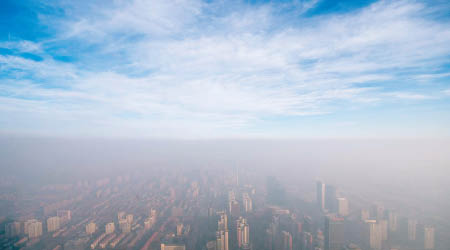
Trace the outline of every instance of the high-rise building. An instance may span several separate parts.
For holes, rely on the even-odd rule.
[[[434,237],[435,231],[434,227],[426,226],[424,229],[424,249],[427,250],[431,250],[435,248],[435,241]]]
[[[169,244],[161,243],[161,250],[185,250],[186,248],[187,247],[183,244]]]
[[[244,210],[247,214],[248,213],[252,211],[252,201],[248,193],[244,193],[243,196],[243,200]]]
[[[218,232],[217,230],[216,236],[217,250],[229,250],[228,232],[228,230],[219,230]]]
[[[118,211],[117,220],[119,221],[123,219],[125,219],[126,213],[124,211],[120,211],[119,213]]]
[[[206,248],[208,250],[218,250],[216,249],[217,245],[216,247],[216,242],[214,241],[209,241],[208,243],[207,241]]]
[[[19,222],[13,222],[5,225],[5,233],[7,237],[13,237],[19,235],[21,232],[21,223]]]
[[[329,210],[328,211],[332,212],[336,212],[337,210],[336,190],[336,188],[335,187],[330,185],[326,185],[325,190],[325,208]]]
[[[388,238],[388,221],[386,220],[379,220],[378,222],[380,229],[381,238],[382,242],[386,241]]]
[[[39,221],[35,219],[33,219],[26,221],[24,224],[24,228],[25,234],[27,234],[30,238],[34,238],[38,237],[42,235],[42,222]]]
[[[244,218],[240,217],[237,221],[237,239],[238,247],[241,249],[249,249],[250,245],[249,232],[249,225],[247,224],[247,220]]]
[[[413,241],[417,240],[416,239],[417,223],[418,223],[417,220],[413,219],[408,219],[408,240]]]
[[[370,219],[370,214],[369,210],[365,209],[361,209],[361,220],[365,222],[365,221]]]
[[[218,211],[218,215],[220,216],[218,223],[218,230],[228,230],[228,225],[227,214],[223,211],[219,212]]]
[[[366,225],[366,243],[369,248],[373,250],[378,250],[382,249],[382,240],[380,223],[379,225],[376,220],[367,220],[365,221]]]
[[[177,236],[181,236],[183,234],[184,224],[182,223],[178,223],[177,226],[176,230],[177,232]]]
[[[51,217],[47,219],[47,231],[49,232],[53,232],[59,229],[60,227],[60,217],[56,216],[55,217]]]
[[[119,222],[119,226],[120,230],[124,233],[128,233],[131,232],[131,222],[130,224],[129,220],[125,219],[121,219]]]
[[[152,208],[150,211],[150,216],[148,217],[152,217],[156,218],[157,214],[156,210]]]
[[[284,231],[282,231],[281,236],[282,236],[281,241],[282,239],[282,250],[292,250],[293,248],[292,236],[290,232]]]
[[[389,210],[388,213],[388,217],[389,231],[392,232],[396,232],[398,227],[397,216],[397,215],[396,211],[392,210]]]
[[[343,247],[345,243],[345,235],[344,220],[343,218],[339,218],[332,215],[325,217],[325,229],[324,233],[325,241],[324,240],[325,246],[325,250],[341,250]]]
[[[86,233],[90,235],[91,235],[96,232],[97,228],[96,224],[93,222],[91,222],[87,224],[86,227]]]
[[[338,210],[338,214],[341,216],[347,216],[349,213],[349,209],[348,200],[345,198],[337,198]]]
[[[128,214],[126,217],[127,222],[131,225],[133,222],[133,215],[132,214]]]
[[[316,200],[319,207],[322,211],[325,210],[325,184],[323,183],[324,182],[318,181],[316,183]]]
[[[222,211],[217,213],[220,217],[220,218],[218,222],[218,231],[216,232],[216,236],[217,250],[229,250],[228,231],[228,223],[227,216],[226,212]]]
[[[114,233],[115,229],[115,225],[114,222],[109,222],[111,223],[107,223],[105,226],[105,233],[108,234]]]
[[[371,209],[372,209],[371,213],[374,217],[373,219],[379,220],[384,219],[384,207],[380,204],[374,204]]]
[[[156,221],[154,217],[148,217],[150,218],[146,218],[144,222],[144,228],[147,230],[151,228],[152,228],[153,224],[154,226],[155,221]]]
[[[240,214],[240,208],[239,203],[235,200],[231,200],[229,203],[229,209],[231,217],[236,218],[238,218]]]
[[[60,219],[60,224],[64,224],[71,220],[71,210],[58,210],[57,213],[57,215]]]

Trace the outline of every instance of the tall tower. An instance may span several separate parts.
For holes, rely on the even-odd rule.
[[[327,216],[325,219],[325,230],[324,234],[325,238],[325,250],[341,250],[344,246],[345,242],[345,238],[344,219],[333,216]]]
[[[56,216],[55,216],[47,219],[47,231],[49,232],[53,232],[59,229],[60,227],[60,217]]]
[[[426,250],[430,250],[435,248],[434,239],[434,227],[426,226],[424,229],[424,249]]]
[[[285,250],[292,250],[293,248],[292,237],[291,233],[290,233],[286,231],[282,231],[282,249]]]
[[[241,217],[237,220],[237,239],[238,247],[241,249],[249,249],[250,247],[249,230],[249,226],[246,219]]]
[[[366,243],[367,245],[370,249],[379,250],[382,248],[382,236],[380,224],[377,223],[376,220],[367,220],[365,221],[366,225]]]
[[[396,232],[397,230],[398,225],[397,222],[397,215],[396,211],[390,210],[388,212],[388,219],[389,231],[392,232]]]
[[[330,185],[326,185],[325,188],[325,208],[332,212],[336,212],[337,208],[336,192],[336,188],[335,187]]]
[[[325,210],[325,184],[321,181],[317,181],[316,184],[316,197],[317,203],[319,207],[322,211]]]
[[[349,213],[349,209],[348,200],[345,198],[337,198],[338,212],[339,215],[342,216],[347,216]]]
[[[408,240],[413,241],[417,240],[416,239],[417,223],[418,223],[417,220],[413,219],[408,219]]]

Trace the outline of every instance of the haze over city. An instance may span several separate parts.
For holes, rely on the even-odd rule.
[[[2,0],[0,6],[0,249],[55,249],[294,250],[450,250],[450,183],[450,4],[446,1],[371,1],[294,0],[290,1],[151,0],[77,1]]]

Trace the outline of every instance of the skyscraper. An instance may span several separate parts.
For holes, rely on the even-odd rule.
[[[161,250],[185,250],[186,248],[184,244],[169,244],[161,243]]]
[[[114,233],[115,229],[115,225],[114,222],[109,222],[111,223],[107,223],[105,226],[105,233],[108,234]]]
[[[370,214],[369,210],[365,209],[361,209],[361,220],[365,222],[367,220],[369,220],[370,216]]]
[[[35,219],[33,219],[26,221],[24,224],[24,228],[25,234],[27,234],[30,238],[34,238],[38,237],[42,235],[42,222],[39,221]]]
[[[292,250],[293,248],[292,237],[291,233],[290,233],[286,231],[282,231],[282,250]]]
[[[248,193],[244,193],[243,196],[243,200],[244,210],[247,214],[248,213],[252,211],[252,201]]]
[[[86,233],[90,235],[94,233],[95,233],[95,232],[97,228],[96,224],[93,222],[91,222],[87,224],[85,230],[86,228]]]
[[[64,224],[71,220],[71,211],[69,210],[58,210],[57,213],[57,215],[60,219],[60,224]]]
[[[244,218],[240,217],[237,221],[237,239],[238,247],[241,249],[249,249],[250,244],[249,233],[249,225],[247,224],[247,220]]]
[[[390,210],[388,212],[388,217],[389,231],[392,232],[396,232],[397,230],[398,224],[397,219],[397,215],[396,211]]]
[[[319,207],[322,211],[325,210],[325,184],[323,183],[324,182],[318,181],[316,183],[316,200]]]
[[[325,250],[341,250],[343,247],[345,243],[345,235],[344,220],[343,218],[339,218],[332,215],[330,215],[325,218],[325,229],[324,233],[325,241]]]
[[[229,248],[228,243],[229,245],[228,236],[228,230],[219,230],[218,232],[217,230],[216,236],[217,250],[229,250]]]
[[[413,241],[417,240],[416,239],[417,223],[418,223],[417,220],[413,219],[408,219],[408,240]]]
[[[223,211],[218,213],[220,217],[220,218],[218,222],[218,231],[216,232],[216,236],[217,250],[229,250],[228,231],[228,225],[227,214]]]
[[[349,209],[348,200],[345,198],[337,198],[338,212],[339,215],[342,216],[347,216],[349,213]]]
[[[384,209],[383,205],[379,204],[374,204],[373,206],[372,204],[372,209],[371,213],[374,218],[374,219],[379,220],[383,219],[384,217]]]
[[[424,249],[426,250],[430,250],[435,248],[434,238],[434,234],[435,232],[434,227],[426,226],[424,229]]]
[[[60,217],[56,216],[55,217],[51,217],[47,219],[47,231],[49,232],[53,232],[59,229],[60,225]]]
[[[366,235],[366,245],[371,249],[376,250],[380,250],[382,247],[382,239],[380,227],[376,220],[366,220],[365,223],[366,223],[366,227],[365,231]]]
[[[388,221],[386,220],[379,220],[378,223],[380,228],[381,240],[382,242],[387,241],[388,237]]]
[[[5,225],[5,233],[7,237],[13,237],[19,235],[21,231],[21,223],[19,222],[13,222]]]
[[[332,212],[336,212],[337,210],[336,190],[336,188],[335,187],[330,185],[326,185],[325,188],[325,208],[329,210],[328,211]]]

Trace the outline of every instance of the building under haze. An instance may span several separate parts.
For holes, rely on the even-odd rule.
[[[47,231],[49,232],[53,232],[59,229],[60,227],[60,217],[56,216],[55,216],[47,219]]]
[[[365,241],[366,245],[369,249],[376,250],[381,250],[382,248],[382,241],[381,228],[379,224],[378,224],[376,220],[366,220],[365,223]]]
[[[183,244],[179,244],[161,243],[161,250],[186,250],[186,246]]]
[[[8,237],[13,237],[18,236],[21,232],[21,223],[19,222],[12,222],[5,225],[5,235]]]
[[[107,223],[105,226],[105,232],[106,234],[110,234],[114,233],[115,229],[115,225],[114,222],[109,222],[111,223]]]
[[[434,227],[426,226],[424,229],[424,249],[427,250],[431,250],[435,248],[435,231]]]
[[[336,198],[337,196],[337,192],[335,187],[330,185],[326,185],[325,188],[325,208],[330,212],[336,212],[337,210],[337,202]]]
[[[418,224],[417,220],[413,219],[408,219],[408,240],[413,241],[417,240],[416,239],[417,225]]]
[[[316,184],[316,200],[319,207],[322,211],[325,210],[325,184],[321,181],[317,181]]]
[[[345,244],[345,236],[344,219],[342,218],[337,217],[333,215],[328,215],[330,216],[326,216],[325,221],[324,240],[325,250],[342,250]]]
[[[236,225],[237,223],[237,240],[238,248],[243,249],[249,249],[250,247],[249,228],[249,226],[246,219],[241,217],[237,220]]]
[[[292,235],[291,233],[286,231],[282,231],[281,234],[281,240],[282,250],[292,250],[293,248],[293,240]]]
[[[87,224],[85,229],[87,234],[91,235],[96,232],[97,228],[96,224],[93,222],[91,222]]]
[[[35,219],[32,219],[27,221],[24,224],[24,233],[29,236],[27,237],[34,238],[39,237],[41,236],[43,232],[42,227],[42,222],[39,221]]]
[[[398,227],[398,219],[397,212],[393,210],[389,210],[388,213],[388,217],[389,231],[392,232],[396,232]]]
[[[345,198],[337,198],[338,212],[339,215],[342,216],[347,216],[349,213],[349,207],[348,200]]]

